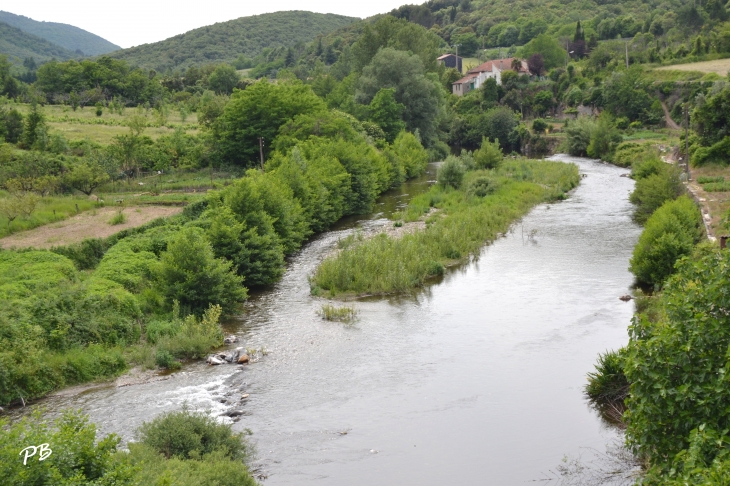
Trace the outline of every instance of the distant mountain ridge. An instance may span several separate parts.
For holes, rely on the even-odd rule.
[[[293,46],[299,42],[308,42],[314,40],[319,34],[327,34],[361,19],[333,14],[322,14],[304,11],[284,11],[240,18],[195,29],[162,41],[121,50],[110,54],[111,57],[128,61],[131,65],[162,71],[210,63],[232,62],[240,55],[255,57],[265,48],[286,47]]]
[[[97,35],[77,27],[67,24],[52,22],[40,22],[27,17],[0,10],[0,21],[19,29],[26,33],[42,38],[72,52],[80,51],[84,56],[92,56],[105,54],[122,48]]]
[[[15,64],[22,64],[23,60],[30,57],[34,58],[36,62],[42,62],[54,58],[58,60],[67,60],[79,56],[73,52],[58,45],[39,37],[25,32],[4,22],[0,22],[0,55],[7,55],[9,60]]]

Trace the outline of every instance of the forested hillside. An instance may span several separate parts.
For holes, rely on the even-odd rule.
[[[24,59],[32,57],[39,62],[45,61],[53,58],[64,60],[76,57],[76,53],[34,35],[26,33],[19,29],[0,21],[0,54],[6,55],[10,61],[16,64],[21,64]]]
[[[241,18],[196,29],[160,42],[138,46],[112,54],[113,57],[126,60],[131,64],[160,71],[177,68],[183,68],[208,63],[232,62],[240,56],[252,58],[258,55],[265,48],[288,47],[298,43],[312,41],[317,35],[328,33],[353,22],[358,19],[332,14],[322,14],[300,11],[288,11]]]
[[[16,15],[10,12],[0,11],[0,21],[17,28],[25,32],[41,38],[71,51],[79,51],[85,55],[100,55],[120,49],[120,47],[106,40],[99,36],[74,26],[66,24],[53,22],[40,22],[24,16]]]
[[[391,15],[411,21],[433,30],[447,42],[461,44],[460,52],[468,56],[483,48],[521,46],[542,33],[565,39],[572,39],[577,21],[581,21],[585,29],[586,40],[594,36],[598,40],[633,37],[638,33],[649,33],[656,38],[663,36],[663,41],[672,42],[688,40],[684,35],[689,31],[698,31],[711,20],[726,20],[723,0],[710,0],[704,4],[679,0],[618,2],[609,2],[590,0],[517,0],[510,2],[499,0],[432,0],[420,5],[405,5],[392,11]]]

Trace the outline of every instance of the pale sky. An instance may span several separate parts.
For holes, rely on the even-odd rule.
[[[407,3],[423,3],[423,0],[376,0],[356,1],[312,0],[308,1],[284,0],[235,1],[227,0],[180,0],[176,1],[150,0],[2,0],[0,9],[37,20],[71,24],[98,35],[122,47],[129,47],[162,40],[196,28],[241,17],[285,10],[304,10],[322,13],[331,13],[362,18],[389,11]]]

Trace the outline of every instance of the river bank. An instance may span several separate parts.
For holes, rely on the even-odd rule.
[[[520,223],[467,263],[447,270],[442,278],[409,295],[365,298],[355,302],[359,318],[351,325],[328,322],[317,316],[322,300],[311,296],[308,278],[340,239],[359,231],[371,232],[392,224],[391,215],[405,207],[412,194],[426,188],[434,178],[433,171],[379,200],[371,216],[346,219],[308,243],[293,257],[283,278],[270,290],[252,293],[240,316],[223,322],[225,332],[239,336],[238,346],[268,350],[268,355],[240,371],[234,366],[213,367],[191,362],[164,381],[123,387],[104,386],[72,397],[50,397],[40,404],[50,410],[82,408],[104,433],[117,432],[127,441],[139,423],[186,404],[219,415],[235,408],[249,413],[232,426],[237,430],[250,429],[259,454],[254,466],[266,477],[266,486],[314,481],[322,485],[432,483],[476,484],[485,480],[495,484],[516,484],[545,478],[565,456],[579,456],[586,446],[601,450],[622,433],[604,422],[582,397],[586,373],[592,370],[596,353],[623,346],[627,342],[626,325],[633,313],[633,304],[618,300],[634,282],[626,267],[640,229],[630,221],[632,208],[626,197],[634,182],[620,175],[626,171],[597,161],[561,156],[561,160],[578,164],[585,177],[565,201],[535,207]],[[221,403],[238,398],[240,405]]]

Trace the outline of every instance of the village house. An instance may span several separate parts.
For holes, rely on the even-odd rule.
[[[461,74],[462,70],[462,60],[464,59],[453,54],[446,54],[437,58],[438,65],[443,65],[447,68],[456,68]]]
[[[456,96],[462,96],[472,90],[477,89],[489,78],[495,79],[498,85],[501,85],[501,73],[506,70],[513,70],[520,74],[529,74],[529,70],[526,61],[514,58],[501,59],[488,61],[468,71],[466,76],[452,84],[452,91]]]

